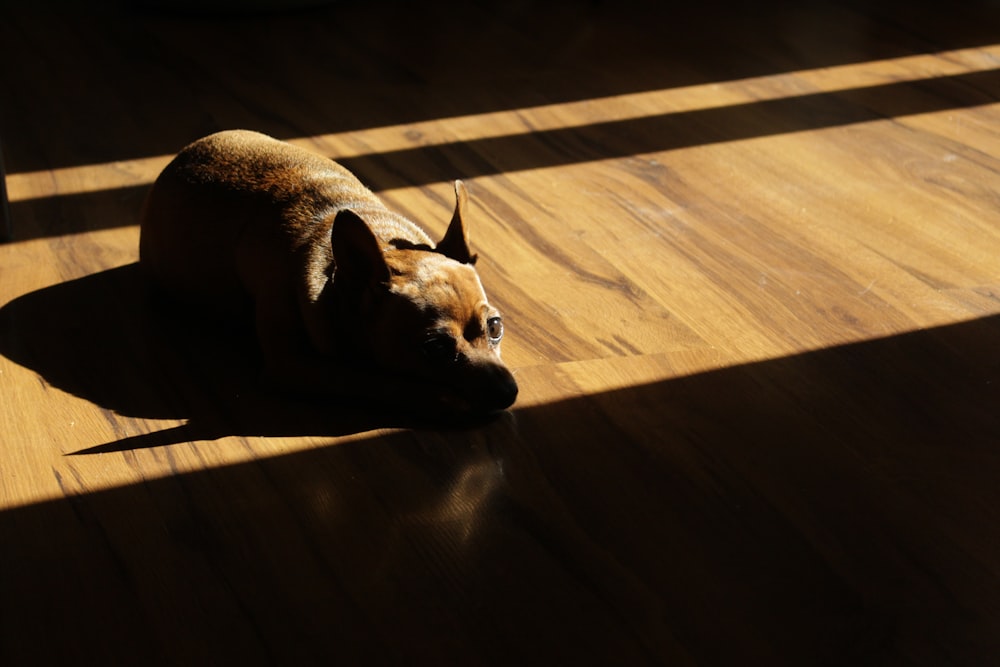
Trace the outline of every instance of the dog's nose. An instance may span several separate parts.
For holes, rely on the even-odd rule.
[[[502,410],[511,406],[516,400],[519,390],[518,386],[511,372],[505,366],[497,365],[491,368],[489,380],[483,384],[479,393],[479,409],[485,411]]]
[[[519,392],[519,388],[512,374],[507,370],[506,377],[499,388],[497,396],[498,409],[504,409],[510,406],[514,403]]]

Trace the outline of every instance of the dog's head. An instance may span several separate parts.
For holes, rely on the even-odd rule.
[[[464,217],[466,194],[462,182],[456,182],[456,204],[454,216],[443,239],[433,248],[403,243],[382,247],[366,224],[351,210],[340,211],[331,230],[331,244],[336,265],[335,284],[339,293],[349,293],[355,321],[347,323],[356,348],[384,371],[418,377],[427,381],[430,392],[434,386],[447,388],[458,401],[474,411],[502,410],[514,403],[518,390],[515,379],[502,361],[500,352],[504,329],[501,313],[489,303],[474,265],[477,257],[470,252]]]

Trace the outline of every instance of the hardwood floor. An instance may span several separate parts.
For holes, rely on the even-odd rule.
[[[1000,12],[997,3],[792,3],[515,2],[341,2],[304,10],[234,14],[146,9],[0,8],[0,129],[13,234],[0,260],[0,664],[405,664],[988,665],[1000,661]],[[451,179],[465,178],[471,197],[472,240],[485,286],[506,317],[505,357],[522,387],[516,406],[494,420],[442,428],[368,407],[316,404],[279,395],[260,383],[253,340],[242,327],[168,309],[150,299],[136,270],[139,206],[149,185],[174,152],[196,137],[233,126],[258,129],[338,158],[397,208],[440,235],[450,215]]]

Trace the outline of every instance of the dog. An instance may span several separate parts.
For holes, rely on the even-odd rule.
[[[422,229],[398,213],[392,212],[346,168],[323,156],[257,132],[230,129],[200,139],[181,150],[156,179],[146,199],[140,222],[140,265],[154,286],[172,297],[222,311],[249,300],[267,376],[293,392],[359,399],[434,414],[499,412],[514,404],[518,391],[517,381],[501,359],[502,317],[485,294],[470,251],[465,216],[468,194],[461,180],[454,183],[456,206],[446,233],[436,245]]]

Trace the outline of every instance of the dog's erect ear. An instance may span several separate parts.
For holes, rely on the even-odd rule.
[[[351,284],[360,289],[378,283],[389,283],[391,275],[377,240],[365,222],[352,210],[341,210],[336,216],[331,232],[331,247],[336,267],[334,277],[335,284]]]
[[[464,221],[464,217],[468,195],[462,180],[455,180],[455,188],[456,204],[454,214],[444,238],[437,244],[435,250],[450,258],[465,264],[472,264],[476,262],[477,256],[471,253],[469,249],[467,230]]]

